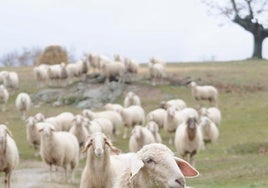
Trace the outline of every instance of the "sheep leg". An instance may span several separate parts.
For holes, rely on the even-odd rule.
[[[174,137],[173,139],[173,134],[171,133],[169,133],[169,145],[172,145],[173,143]]]
[[[124,132],[123,139],[126,139],[128,134],[129,129],[127,128],[129,127],[125,127]]]
[[[194,157],[196,154],[197,153],[195,149],[190,155],[190,164],[193,166],[195,166],[195,162]]]
[[[6,172],[5,178],[4,182],[5,180],[5,188],[10,188],[10,182],[11,172]]]
[[[39,152],[38,149],[39,151],[38,145],[35,144],[34,147],[35,152],[34,156],[37,157],[39,156]]]
[[[52,165],[50,165],[50,170],[49,168],[50,174],[49,180],[51,183],[52,179]]]

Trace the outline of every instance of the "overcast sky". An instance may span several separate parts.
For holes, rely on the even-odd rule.
[[[244,59],[250,57],[252,53],[253,43],[251,35],[235,24],[227,23],[222,27],[218,26],[222,23],[221,19],[208,16],[206,7],[200,3],[202,0],[0,0],[0,56],[10,51],[34,46],[43,47],[53,44],[58,44],[64,46],[75,53],[77,58],[81,58],[83,53],[90,52],[101,54],[112,57],[116,53],[135,59],[142,62],[146,61],[153,56],[160,58],[167,61],[200,61],[213,59],[218,60],[233,60]],[[263,56],[268,59],[268,38],[264,42]]]

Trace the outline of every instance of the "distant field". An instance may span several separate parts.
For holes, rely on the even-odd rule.
[[[248,188],[257,187],[264,188],[268,187],[268,78],[268,61],[239,61],[237,62],[205,63],[176,63],[167,65],[167,76],[172,80],[176,79],[181,80],[187,78],[194,80],[198,83],[215,85],[220,90],[220,103],[219,107],[222,111],[223,119],[220,129],[220,137],[217,143],[209,146],[206,150],[202,150],[196,157],[196,167],[200,172],[200,176],[193,179],[187,179],[187,185],[197,188]],[[30,148],[26,141],[25,123],[20,119],[20,115],[16,110],[14,104],[15,98],[18,93],[24,91],[24,92],[33,93],[38,91],[36,82],[33,77],[32,67],[15,67],[6,69],[18,72],[20,79],[20,88],[11,96],[7,108],[7,112],[0,112],[0,122],[8,125],[12,131],[15,139],[19,148],[22,163],[19,168],[32,167],[28,163],[25,166],[25,161],[42,161],[33,157],[33,148]],[[147,112],[157,107],[160,101],[175,98],[180,98],[186,101],[188,106],[197,107],[191,96],[190,88],[184,86],[164,84],[152,87],[146,79],[127,86],[125,90],[133,90],[141,97],[143,106]],[[72,112],[76,114],[82,111],[72,106],[68,106],[53,108],[51,104],[45,104],[37,108],[32,108],[29,114],[33,115],[40,111],[47,116],[55,115],[61,112],[68,111]],[[114,144],[125,152],[128,151],[128,140],[123,140],[121,134]],[[142,66],[140,76],[140,78],[147,78],[147,66]],[[167,136],[162,129],[161,134],[163,138],[163,142],[167,145]],[[124,95],[118,99],[118,103],[122,103]],[[83,167],[84,162],[81,162],[79,173]],[[207,102],[203,102],[204,106],[208,106]],[[174,146],[169,147],[175,152]],[[73,187],[79,187],[77,182]],[[0,186],[4,183],[0,181]],[[5,68],[0,68],[0,70],[4,70]]]

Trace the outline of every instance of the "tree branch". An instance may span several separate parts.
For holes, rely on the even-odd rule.
[[[235,17],[240,15],[238,15],[238,10],[236,5],[235,0],[231,0],[232,5],[235,12]]]
[[[249,11],[249,15],[250,19],[253,19],[254,17],[252,9],[251,2],[253,0],[245,0],[248,6]]]

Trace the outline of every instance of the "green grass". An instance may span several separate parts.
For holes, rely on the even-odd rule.
[[[220,137],[217,143],[209,146],[206,150],[202,150],[196,157],[196,167],[200,172],[200,176],[192,179],[187,179],[187,185],[199,188],[260,188],[268,187],[268,122],[268,61],[239,61],[237,62],[173,64],[167,66],[168,75],[180,79],[190,77],[199,83],[216,85],[220,92],[220,108],[222,112],[223,119],[220,128]],[[33,148],[30,148],[26,141],[25,123],[21,120],[19,115],[14,106],[15,97],[19,92],[24,91],[31,93],[38,92],[31,67],[21,67],[8,69],[18,71],[20,78],[20,88],[11,97],[8,104],[7,111],[0,114],[0,119],[1,123],[6,123],[12,131],[20,151],[20,156],[22,160],[41,160],[33,158]],[[143,106],[147,112],[158,107],[160,101],[175,98],[181,98],[190,106],[196,107],[197,104],[192,100],[191,95],[190,88],[184,86],[164,85],[153,87],[146,80],[126,87],[128,88],[135,88],[135,92],[141,97]],[[64,111],[69,111],[75,113],[79,113],[82,111],[71,106],[53,108],[51,104],[45,104],[37,108],[32,108],[29,114],[32,115],[38,112],[41,112],[48,116],[52,116]],[[128,151],[128,140],[123,140],[121,135],[114,144],[124,151]],[[166,145],[168,139],[165,132],[161,130],[163,141]],[[122,95],[117,102],[122,103],[124,95]],[[145,67],[142,66],[142,74],[146,73]],[[84,164],[84,160],[80,165],[82,169]],[[209,106],[205,101],[202,105]],[[174,146],[169,147],[175,152]]]

